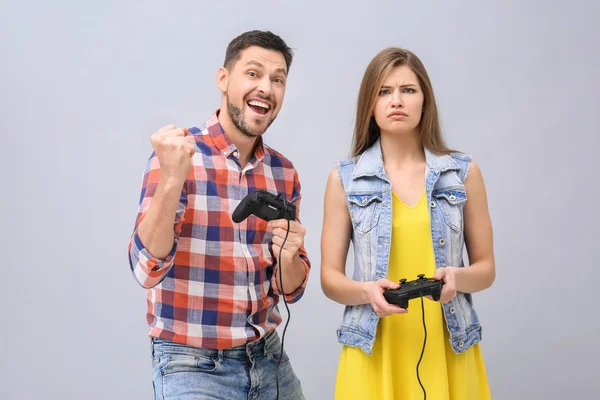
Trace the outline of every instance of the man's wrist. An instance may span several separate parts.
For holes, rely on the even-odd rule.
[[[186,179],[176,176],[170,175],[164,174],[166,175],[161,175],[159,179],[158,186],[162,189],[166,191],[175,190],[180,191],[184,184]]]
[[[299,253],[297,252],[292,256],[287,256],[283,253],[282,258],[280,261],[280,269],[283,265],[286,269],[292,267],[299,262],[301,262]]]

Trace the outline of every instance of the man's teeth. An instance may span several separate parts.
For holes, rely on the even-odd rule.
[[[257,101],[250,101],[249,100],[248,105],[256,106],[264,108],[268,110],[269,109],[269,105],[265,103]]]

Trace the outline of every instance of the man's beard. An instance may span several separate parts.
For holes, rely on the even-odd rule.
[[[241,108],[236,106],[229,101],[229,97],[227,95],[227,109],[230,117],[235,127],[243,134],[248,137],[254,138],[259,136],[263,134],[270,126],[274,121],[275,117],[271,118],[268,122],[265,128],[262,132],[257,133],[255,132],[251,132],[245,121],[243,116],[243,112]]]

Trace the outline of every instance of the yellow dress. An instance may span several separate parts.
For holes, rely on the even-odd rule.
[[[372,355],[368,355],[358,348],[343,345],[339,362],[335,390],[335,400],[413,400],[423,399],[423,392],[417,378],[416,369],[422,350],[424,335],[421,299],[410,300],[407,314],[396,314],[379,319]],[[441,303],[423,298],[427,333],[426,347],[419,368],[419,375],[427,394],[427,399],[438,400],[485,400],[491,398],[481,348],[476,344],[463,353],[457,354],[451,349]],[[436,271],[430,229],[429,213],[424,193],[417,206],[408,206],[393,193],[393,222],[388,279],[397,283],[402,277],[412,281],[421,273],[431,277]]]

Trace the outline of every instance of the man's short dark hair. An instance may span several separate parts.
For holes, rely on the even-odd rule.
[[[289,72],[293,57],[293,51],[285,42],[281,37],[269,31],[253,30],[251,31],[245,32],[232,40],[227,47],[224,63],[224,67],[229,68],[237,61],[240,59],[240,53],[247,48],[253,46],[257,46],[269,50],[281,52],[285,59],[288,72]]]

